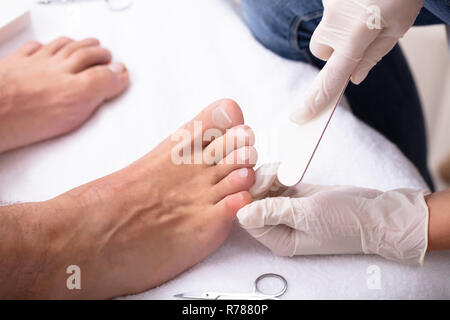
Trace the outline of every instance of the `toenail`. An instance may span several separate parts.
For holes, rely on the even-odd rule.
[[[238,129],[236,135],[240,142],[242,142],[244,145],[247,141],[249,145],[253,145],[254,143],[254,136],[251,130],[247,128],[247,130],[241,127],[239,128]]]
[[[243,148],[238,151],[239,160],[240,160],[239,164],[242,164],[249,160],[250,156],[250,153],[248,149],[247,148]]]
[[[114,62],[115,63],[111,63],[108,67],[112,72],[119,74],[123,73],[126,70],[125,67],[122,63]]]
[[[232,121],[229,115],[228,115],[223,107],[217,107],[212,113],[212,118],[214,125],[215,125],[222,129],[226,129],[232,125]]]
[[[244,168],[239,170],[238,171],[237,173],[239,177],[243,178],[247,178],[249,173],[248,170],[249,169]]]

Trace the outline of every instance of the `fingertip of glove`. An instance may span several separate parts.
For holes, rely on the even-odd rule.
[[[356,71],[355,74],[353,74],[351,78],[351,82],[356,85],[358,85],[362,83],[366,78],[368,75],[369,70],[364,70],[366,71]]]
[[[259,227],[259,216],[257,213],[258,211],[256,207],[255,209],[256,203],[257,201],[249,204],[241,209],[237,212],[236,217],[240,225],[245,229]]]
[[[299,108],[290,114],[290,117],[289,117],[292,122],[300,125],[304,124],[313,118],[313,114],[310,108],[302,107],[300,108]]]
[[[248,208],[251,204],[248,205],[242,208],[237,212],[236,217],[236,218],[239,222],[241,226],[245,226],[246,224],[246,220],[248,216],[249,211]]]

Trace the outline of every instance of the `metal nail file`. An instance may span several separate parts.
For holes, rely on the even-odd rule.
[[[302,181],[327,129],[337,107],[343,96],[348,83],[347,83],[342,91],[322,112],[309,122],[301,125],[294,123],[286,118],[281,126],[282,134],[280,165],[277,173],[279,182],[283,185],[287,187],[295,186]]]

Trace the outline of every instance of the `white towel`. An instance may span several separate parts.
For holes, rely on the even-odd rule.
[[[92,36],[99,37],[105,46],[111,49],[116,58],[125,62],[131,73],[132,85],[124,96],[106,105],[81,129],[69,135],[0,156],[0,201],[7,202],[45,200],[67,190],[120,169],[149,151],[174,130],[213,100],[224,97],[234,98],[242,106],[247,121],[254,129],[261,145],[269,128],[276,127],[272,119],[295,105],[317,72],[311,66],[282,59],[263,48],[252,37],[230,2],[222,0],[198,0],[194,2],[182,0],[151,1],[135,0],[132,9],[118,13],[110,12],[102,1],[71,4],[32,7],[32,28],[0,49],[0,57],[26,40],[37,39],[45,42],[63,34],[76,38]],[[253,279],[265,271],[283,274],[289,282],[289,289],[284,298],[302,299],[331,298],[450,298],[450,252],[429,254],[424,267],[408,267],[370,256],[342,256],[283,258],[276,257],[237,226],[225,244],[205,261],[167,284],[132,298],[147,299],[170,298],[177,292],[200,290],[251,291]],[[355,119],[351,113],[342,108],[337,112],[321,146],[305,178],[305,182],[327,184],[349,184],[386,190],[399,187],[424,188],[424,184],[416,170],[395,147],[380,135]],[[367,286],[368,266],[379,266],[381,289],[374,290]],[[260,147],[261,164],[275,158]]]

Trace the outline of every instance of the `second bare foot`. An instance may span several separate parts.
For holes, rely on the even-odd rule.
[[[109,51],[101,47],[99,41],[95,39],[86,39],[78,42],[64,37],[45,45],[35,42],[30,42],[26,44],[16,52],[0,61],[0,153],[70,132],[84,123],[103,102],[116,96],[123,92],[128,84],[129,78],[128,73],[124,65],[117,63],[111,64],[111,55]]]

